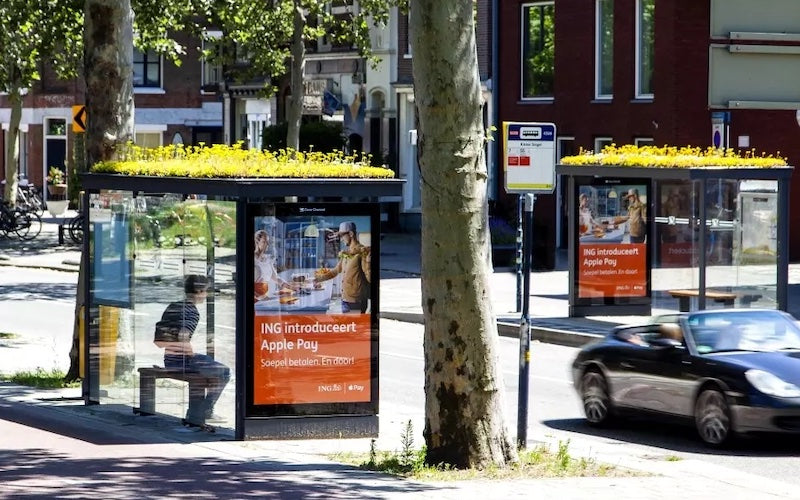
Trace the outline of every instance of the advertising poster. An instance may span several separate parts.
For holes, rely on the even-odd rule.
[[[657,226],[658,249],[659,255],[658,263],[660,267],[678,268],[698,266],[697,243],[698,232],[692,227],[692,220],[697,219],[696,208],[692,206],[693,189],[690,182],[681,183],[660,183],[658,187],[658,212],[654,218]]]
[[[252,405],[294,405],[328,403],[370,403],[373,392],[373,357],[377,357],[372,328],[373,288],[374,275],[372,266],[373,228],[371,215],[334,215],[322,205],[294,208],[284,215],[279,208],[274,215],[256,216],[254,220],[253,249],[253,370]]]
[[[647,211],[648,199],[647,183],[611,182],[605,184],[579,185],[577,194],[578,206],[577,227],[578,235],[578,297],[582,299],[647,297],[647,252],[648,216]]]

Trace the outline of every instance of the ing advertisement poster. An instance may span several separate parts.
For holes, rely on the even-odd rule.
[[[252,407],[293,408],[288,414],[296,414],[298,406],[310,415],[324,408],[326,413],[336,405],[368,405],[377,399],[377,302],[376,253],[377,225],[372,215],[354,212],[344,213],[338,204],[315,204],[289,207],[276,206],[274,212],[253,217],[252,248],[252,379],[250,401]]]
[[[589,299],[644,298],[648,296],[648,212],[648,185],[644,183],[607,181],[603,184],[577,185],[577,253],[578,299]]]

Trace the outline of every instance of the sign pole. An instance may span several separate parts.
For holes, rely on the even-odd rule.
[[[522,267],[524,247],[523,246],[523,215],[524,195],[518,195],[517,218],[517,227],[515,247],[516,290],[516,312],[521,312],[523,299],[522,280],[523,272]]]
[[[556,184],[555,163],[556,126],[552,123],[525,122],[503,122],[504,157],[503,162],[506,192],[519,193],[518,212],[519,228],[517,246],[518,252],[521,243],[521,261],[518,254],[517,269],[517,311],[522,310],[519,335],[520,339],[518,398],[517,440],[518,448],[525,449],[527,445],[527,433],[531,337],[529,304],[530,297],[531,262],[533,242],[533,208],[535,201],[535,193],[552,193]]]
[[[530,323],[530,314],[529,310],[530,294],[531,254],[533,237],[533,206],[535,202],[535,195],[527,192],[524,196],[523,245],[523,257],[522,261],[523,285],[522,315],[520,323],[520,347],[518,397],[517,442],[519,449],[525,449],[527,444],[527,431],[529,388],[531,334]]]

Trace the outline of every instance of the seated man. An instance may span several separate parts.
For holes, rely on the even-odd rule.
[[[219,419],[212,414],[214,406],[230,378],[230,369],[207,355],[194,353],[191,343],[191,339],[198,324],[200,316],[196,305],[206,299],[208,281],[206,277],[201,275],[188,275],[184,281],[185,299],[168,305],[156,327],[154,344],[165,349],[164,360],[165,368],[197,373],[215,381],[212,385],[190,392],[186,420],[190,424],[203,425],[207,419]]]

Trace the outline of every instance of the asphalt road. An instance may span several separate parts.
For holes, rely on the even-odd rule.
[[[780,436],[744,440],[729,450],[711,450],[703,445],[692,427],[639,419],[625,420],[613,428],[598,430],[585,425],[579,399],[572,385],[570,366],[578,348],[541,343],[533,343],[532,353],[528,419],[529,446],[535,446],[535,440],[545,438],[551,441],[570,441],[570,447],[580,442],[580,446],[596,450],[602,457],[631,456],[655,460],[697,460],[773,479],[800,485],[800,439]],[[422,326],[381,321],[381,374],[382,394],[391,393],[390,397],[382,397],[381,420],[389,419],[395,426],[411,418],[419,440],[424,422],[423,408],[424,400],[423,388]],[[506,388],[506,416],[510,431],[515,437],[517,428],[518,360],[519,342],[502,336],[499,340],[502,371]]]
[[[769,478],[800,485],[800,466],[799,439],[781,437],[747,441],[730,450],[713,451],[704,447],[691,428],[632,420],[610,429],[600,431],[587,426],[583,421],[578,398],[573,389],[569,367],[578,349],[535,342],[532,347],[528,433],[531,447],[540,439],[570,441],[570,446],[587,446],[605,458],[617,456],[636,456],[653,460],[694,459]],[[12,355],[3,356],[3,372],[14,371],[15,363],[23,367],[38,356],[65,369],[72,328],[71,321],[76,274],[5,267],[0,267],[0,331],[20,334],[18,341],[11,344],[0,338],[0,349],[13,349]],[[410,420],[417,445],[421,445],[424,420],[423,368],[422,345],[423,329],[422,325],[381,320],[380,403],[381,435],[397,440]],[[519,346],[515,339],[500,337],[499,352],[506,390],[506,416],[511,435],[516,437],[518,365]],[[154,306],[148,314],[159,314]],[[49,352],[46,356],[41,355],[44,348]]]

